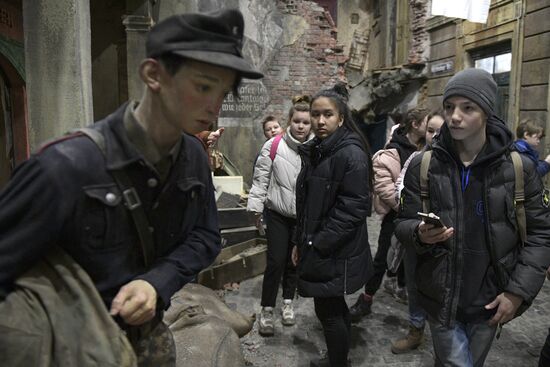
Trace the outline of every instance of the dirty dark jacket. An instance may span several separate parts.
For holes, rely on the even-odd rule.
[[[299,148],[303,164],[297,183],[297,229],[295,239],[299,249],[298,280],[298,288],[300,295],[308,297],[330,297],[353,293],[365,283],[372,269],[372,262],[368,238],[366,219],[371,205],[369,181],[369,162],[358,136],[345,127],[341,127],[324,141],[317,138]]]
[[[5,295],[9,291],[16,277],[29,268],[55,244],[59,244],[90,276],[108,308],[121,286],[133,280],[142,279],[150,283],[156,290],[162,305],[167,308],[172,295],[190,281],[204,268],[211,264],[220,250],[220,239],[211,176],[204,150],[197,138],[184,134],[179,154],[164,185],[156,172],[129,141],[123,123],[125,104],[110,116],[90,126],[105,135],[107,159],[89,138],[81,135],[69,135],[46,146],[17,168],[12,179],[0,195],[0,292]],[[140,198],[147,215],[155,243],[154,262],[145,268],[138,236],[122,195],[109,172],[122,168],[127,172]]]
[[[545,203],[542,183],[531,160],[522,156],[525,187],[525,206],[527,229],[527,239],[525,245],[521,245],[516,219],[514,199],[515,173],[509,154],[512,142],[511,134],[502,121],[492,117],[487,123],[487,145],[501,146],[497,154],[492,154],[484,169],[475,171],[483,176],[477,178],[482,182],[483,198],[481,212],[483,216],[485,243],[489,257],[487,276],[495,286],[493,298],[505,291],[524,298],[520,313],[529,306],[539,291],[545,279],[545,271],[550,263],[550,211]],[[429,171],[430,211],[438,215],[447,226],[454,228],[454,235],[443,243],[428,246],[419,242],[415,233],[420,222],[417,212],[422,211],[419,182],[421,154],[413,159],[406,174],[395,234],[404,245],[417,248],[418,260],[415,279],[421,304],[432,318],[447,326],[454,325],[460,296],[461,279],[465,267],[469,266],[464,260],[464,251],[468,237],[464,214],[460,164],[452,145],[452,140],[448,128],[445,124],[441,130],[440,138],[435,140]]]

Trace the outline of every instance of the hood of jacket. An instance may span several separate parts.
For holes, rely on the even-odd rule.
[[[484,146],[471,166],[484,164],[489,161],[493,160],[506,152],[513,143],[512,133],[501,119],[494,115],[488,119],[486,125],[486,141]],[[453,141],[449,128],[445,122],[441,128],[439,135],[434,138],[433,146],[433,150],[440,149],[446,151],[459,165],[463,165],[456,150]]]
[[[289,126],[286,130],[285,134],[283,134],[282,138],[285,142],[289,148],[298,153],[298,147],[301,145],[306,143],[314,138],[315,136],[312,132],[307,136],[305,141],[303,142],[298,141],[297,139],[293,137]]]
[[[514,147],[518,152],[526,154],[534,161],[537,162],[539,159],[539,153],[529,145],[530,144],[526,141],[522,139],[519,139],[514,142]]]
[[[356,145],[362,149],[364,149],[363,145],[358,135],[354,133],[346,126],[342,126],[336,130],[333,134],[322,140],[316,137],[300,146],[299,149],[300,154],[310,159],[314,166],[324,158],[330,155],[348,145]]]
[[[401,165],[403,165],[412,153],[418,150],[418,147],[410,142],[406,135],[404,127],[399,127],[394,131],[390,140],[384,149],[396,149],[399,155],[400,159]]]

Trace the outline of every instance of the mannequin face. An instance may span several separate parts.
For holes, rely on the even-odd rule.
[[[231,91],[236,79],[236,72],[229,69],[220,67],[205,63],[193,61],[188,61],[172,76],[162,65],[158,68],[156,76],[157,80],[155,86],[156,100],[158,104],[157,112],[159,116],[157,120],[165,123],[161,125],[163,129],[179,134],[183,131],[189,134],[194,134],[207,129],[217,118],[223,101],[226,95]]]

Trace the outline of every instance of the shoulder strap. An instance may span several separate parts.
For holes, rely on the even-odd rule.
[[[422,153],[422,158],[420,170],[420,194],[422,202],[422,209],[424,213],[429,213],[430,207],[429,191],[428,178],[428,171],[432,153],[431,149]]]
[[[138,194],[133,186],[130,178],[124,170],[115,170],[111,172],[114,179],[123,195],[124,202],[131,215],[140,240],[141,248],[145,266],[147,267],[151,264],[154,257],[154,241],[151,230],[152,230]],[[103,155],[106,156],[106,146],[103,134],[97,130],[85,127],[75,130],[75,132],[80,132],[92,140],[97,146]]]
[[[511,151],[510,154],[514,168],[515,180],[514,199],[514,203],[516,211],[516,218],[522,244],[524,246],[526,239],[526,220],[524,204],[525,197],[524,188],[523,166],[522,161],[520,155],[517,151]]]
[[[278,146],[283,136],[283,134],[280,134],[276,136],[273,141],[270,150],[270,157],[273,162],[277,153]]]
[[[106,155],[106,147],[105,140],[103,134],[96,130],[88,127],[85,127],[74,130],[74,132],[79,132],[83,134],[92,140],[97,146],[105,157]]]

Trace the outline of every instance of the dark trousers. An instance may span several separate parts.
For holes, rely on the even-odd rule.
[[[373,263],[373,273],[372,275],[365,285],[365,293],[371,296],[375,294],[380,287],[382,280],[387,269],[387,256],[389,249],[391,246],[391,238],[395,229],[394,220],[396,217],[396,212],[392,210],[385,215],[382,221],[378,241],[378,246]],[[398,284],[403,287],[405,283],[404,278],[404,271],[401,265],[397,275],[398,277]],[[395,276],[395,274],[389,274],[391,276]]]
[[[330,364],[331,367],[343,367],[347,366],[347,362],[350,345],[350,340],[351,320],[348,307],[343,296],[339,297],[314,298],[315,312],[322,325],[324,333]]]
[[[286,217],[272,210],[266,209],[265,218],[267,226],[267,252],[266,267],[263,280],[261,306],[266,307],[274,307],[276,303],[276,299],[279,286],[282,276],[283,299],[294,299],[297,282],[296,273],[296,269],[291,261],[291,253],[292,249],[291,238],[296,224],[296,220],[292,218]]]
[[[550,330],[549,328],[549,333],[547,337],[544,345],[541,351],[538,367],[549,367],[550,365]]]

